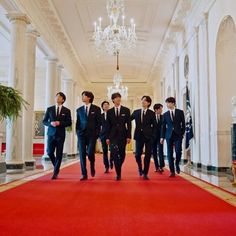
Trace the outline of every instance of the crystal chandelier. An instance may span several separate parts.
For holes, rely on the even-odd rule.
[[[125,27],[124,4],[124,0],[107,0],[107,6],[106,6],[109,18],[110,18],[110,24],[103,31],[102,26],[102,18],[100,17],[97,22],[94,23],[94,29],[93,38],[97,51],[100,52],[104,48],[109,55],[115,55],[123,50],[128,51],[128,52],[135,47],[135,44],[137,39],[135,29],[135,24],[133,19],[130,20],[130,27]]]
[[[107,86],[107,95],[110,100],[113,93],[119,92],[121,94],[122,98],[122,99],[127,100],[128,96],[128,87],[121,85],[122,81],[122,76],[119,72],[119,52],[117,52],[117,70],[114,76],[113,77],[113,85],[111,86]]]

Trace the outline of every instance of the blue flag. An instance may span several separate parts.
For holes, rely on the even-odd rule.
[[[186,85],[186,139],[185,148],[188,150],[190,148],[190,144],[191,140],[192,139],[194,135],[193,134],[193,127],[192,122],[191,109],[189,93],[188,87]]]

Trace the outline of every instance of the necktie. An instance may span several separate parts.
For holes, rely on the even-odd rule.
[[[86,116],[88,116],[88,106],[86,106],[86,111],[85,109],[86,113]]]
[[[59,117],[59,105],[57,108],[57,112],[56,116]]]
[[[107,115],[108,114],[104,113],[104,118],[106,122],[107,116]]]
[[[156,117],[157,123],[159,123],[159,116],[157,114]]]
[[[174,121],[174,113],[175,112],[171,111],[172,121]]]
[[[118,118],[119,115],[119,111],[117,107],[116,109],[116,115]]]
[[[142,124],[145,116],[145,111],[143,109],[142,118],[141,116],[142,120],[141,118]]]

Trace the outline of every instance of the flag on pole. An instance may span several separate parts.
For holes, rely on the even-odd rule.
[[[192,139],[194,136],[193,131],[192,118],[191,113],[191,109],[189,93],[188,87],[186,85],[186,140],[185,147],[187,151],[190,147],[190,143]]]

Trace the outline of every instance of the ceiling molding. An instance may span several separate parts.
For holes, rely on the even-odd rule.
[[[78,57],[75,53],[70,41],[64,29],[62,24],[59,19],[52,4],[51,0],[39,0],[35,1],[27,0],[13,0],[18,7],[20,11],[25,13],[29,17],[34,28],[40,33],[41,37],[54,54],[53,56],[58,58],[60,62],[61,62],[71,75],[78,77],[80,77],[80,82],[84,83],[85,81],[84,70],[80,62]]]

